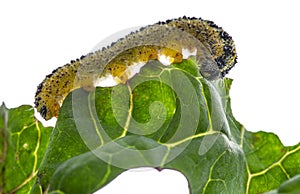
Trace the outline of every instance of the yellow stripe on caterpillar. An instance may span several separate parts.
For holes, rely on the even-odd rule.
[[[144,27],[111,44],[110,46],[89,54],[58,68],[48,75],[38,87],[35,97],[35,106],[45,120],[58,116],[60,105],[66,96],[73,90],[81,87],[88,91],[92,91],[97,81],[105,76],[110,75],[119,83],[125,83],[132,75],[128,68],[137,64],[144,64],[151,60],[158,60],[165,64],[169,64],[181,62],[183,58],[187,58],[186,53],[193,53],[196,57],[197,62],[201,65],[200,70],[204,78],[213,79],[220,77],[224,77],[235,64],[237,57],[234,42],[227,32],[210,21],[194,18],[183,17],[177,19],[169,20]]]

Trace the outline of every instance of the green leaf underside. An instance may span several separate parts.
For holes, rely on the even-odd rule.
[[[186,60],[181,63],[165,67],[154,61],[143,67],[140,72],[126,84],[121,84],[115,87],[97,88],[94,92],[88,93],[81,89],[73,91],[64,101],[57,123],[51,135],[51,139],[43,160],[39,168],[38,177],[32,188],[31,193],[91,193],[103,187],[127,169],[146,166],[160,169],[173,169],[179,171],[187,178],[191,194],[206,193],[262,193],[270,191],[280,193],[282,189],[291,193],[300,190],[296,186],[300,179],[289,179],[300,173],[300,145],[284,147],[276,135],[264,132],[253,133],[248,131],[238,122],[233,117],[230,105],[229,91],[232,80],[228,79],[214,81],[210,82],[202,78],[194,60]],[[5,116],[8,110],[2,106],[0,113],[0,129],[5,129]],[[7,182],[1,173],[1,183]],[[2,167],[8,165],[1,162]],[[3,141],[1,149],[3,154]]]
[[[32,107],[27,105],[24,105],[17,108],[7,109],[3,103],[0,109],[0,155],[1,159],[0,163],[1,167],[0,176],[1,177],[0,184],[0,193],[28,193],[31,189],[35,181],[38,169],[39,166],[43,157],[49,141],[49,137],[53,127],[43,127],[41,123],[36,120],[33,115],[34,111]]]

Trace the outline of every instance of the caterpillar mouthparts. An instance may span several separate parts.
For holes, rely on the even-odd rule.
[[[185,16],[181,18],[169,20],[144,27],[137,31],[133,32],[113,43],[109,46],[93,53],[88,54],[65,65],[56,69],[50,74],[38,85],[34,103],[37,110],[45,120],[58,116],[60,105],[66,96],[73,90],[81,87],[87,91],[92,91],[100,78],[110,75],[119,83],[125,83],[131,75],[128,71],[128,67],[142,63],[144,64],[151,60],[158,60],[166,65],[180,62],[187,57],[185,53],[194,53],[197,61],[201,65],[200,69],[202,76],[208,79],[214,79],[223,77],[233,68],[237,61],[236,49],[233,41],[230,35],[211,21],[200,19],[202,18],[190,18]]]

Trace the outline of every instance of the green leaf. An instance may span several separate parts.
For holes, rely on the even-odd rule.
[[[281,184],[279,188],[279,189],[268,192],[267,194],[293,194],[300,193],[300,175],[297,175],[295,176]]]
[[[17,108],[7,109],[3,103],[0,107],[0,159],[1,157],[0,165],[1,169],[0,174],[0,193],[29,193],[30,190],[36,179],[37,171],[42,159],[47,146],[52,128],[50,127],[46,128],[34,118],[34,112],[33,107],[26,105],[21,106]]]
[[[199,68],[194,60],[186,60],[181,63],[166,67],[155,61],[149,63],[140,70],[142,71],[126,83],[114,87],[98,88],[93,92],[88,93],[81,89],[73,91],[64,101],[46,153],[39,169],[37,181],[32,189],[32,193],[48,192],[53,193],[91,193],[106,185],[120,174],[128,169],[147,166],[160,170],[167,169],[173,169],[182,173],[188,180],[190,193],[262,193],[278,188],[282,182],[300,173],[300,144],[285,148],[275,134],[261,132],[253,133],[248,131],[233,117],[230,104],[229,91],[232,80],[224,79],[209,81],[203,79],[199,73]]]

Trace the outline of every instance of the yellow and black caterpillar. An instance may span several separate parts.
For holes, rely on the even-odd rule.
[[[201,74],[208,79],[214,79],[220,77],[224,77],[228,72],[236,63],[237,58],[235,45],[230,35],[211,21],[194,18],[183,17],[177,19],[169,20],[144,27],[137,31],[131,33],[125,37],[120,39],[109,46],[75,60],[55,70],[44,79],[42,83],[38,85],[35,97],[35,106],[43,118],[48,120],[55,116],[57,117],[63,99],[73,90],[81,87],[88,91],[92,91],[98,79],[109,74],[117,80],[122,83],[126,82],[129,76],[126,70],[128,67],[138,63],[145,63],[150,60],[161,60],[162,55],[166,57],[169,63],[176,63],[181,62],[184,57],[183,51],[186,50],[190,53],[195,53],[196,59],[201,66]]]

